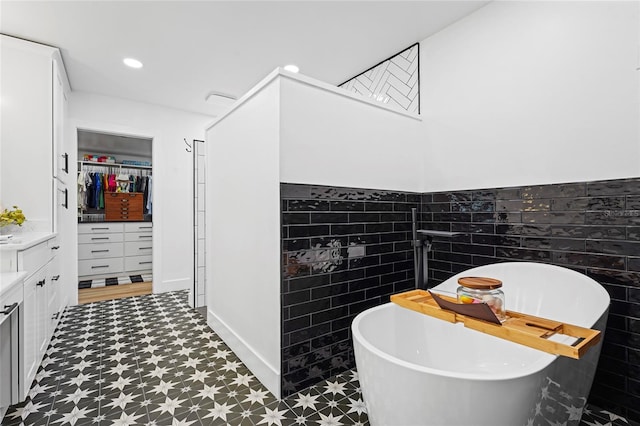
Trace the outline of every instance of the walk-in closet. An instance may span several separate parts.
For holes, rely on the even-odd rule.
[[[78,303],[84,303],[152,293],[153,240],[153,189],[152,139],[102,133],[86,130],[78,130],[77,194],[78,198]]]

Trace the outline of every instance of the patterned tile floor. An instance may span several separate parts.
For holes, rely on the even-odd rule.
[[[67,309],[57,329],[25,402],[11,406],[1,425],[176,425],[248,425],[316,425],[325,426],[368,425],[365,405],[362,400],[356,371],[350,371],[327,380],[309,389],[280,401],[270,394],[226,345],[207,325],[202,315],[186,304],[187,292],[174,292],[87,304]],[[628,421],[609,413],[591,408],[582,419],[581,426],[628,425]]]

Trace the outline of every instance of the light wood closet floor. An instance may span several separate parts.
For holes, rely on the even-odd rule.
[[[152,293],[152,282],[141,282],[143,283],[122,284],[95,288],[79,289],[78,292],[78,303],[83,304],[128,297],[146,295]]]

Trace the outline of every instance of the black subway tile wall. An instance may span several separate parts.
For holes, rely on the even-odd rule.
[[[460,232],[464,234],[451,239],[435,238],[429,264],[430,272],[429,285],[434,285],[455,274],[471,267],[503,261],[537,261],[568,267],[586,274],[602,284],[611,296],[610,314],[599,365],[590,397],[591,403],[632,420],[640,421],[640,178],[632,179],[437,193],[423,193],[421,210],[422,228],[429,229]]]
[[[355,366],[350,327],[353,318],[365,309],[388,302],[390,294],[414,288],[411,237],[411,208],[419,209],[421,197],[418,193],[292,184],[282,183],[281,187],[282,229],[282,358],[283,396],[289,395]]]

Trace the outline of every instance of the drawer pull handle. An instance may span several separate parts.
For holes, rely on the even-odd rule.
[[[140,265],[146,264],[150,264],[153,262],[151,261],[146,261],[144,262],[139,262]]]
[[[55,246],[51,247],[51,250],[57,250],[61,247],[59,246]]]
[[[91,238],[92,242],[94,240],[108,240],[111,238],[109,237],[93,237]]]
[[[105,249],[103,250],[92,250],[91,253],[99,253],[104,252],[108,252],[111,250]]]
[[[141,226],[137,229],[152,229],[152,226]]]
[[[52,281],[58,281],[60,279],[60,275],[56,275],[51,277]]]
[[[139,247],[139,250],[143,250],[152,249],[152,247]]]
[[[1,313],[5,315],[11,315],[14,310],[17,309],[18,305],[18,302],[14,302],[13,304],[9,305],[4,305],[4,309]]]
[[[99,227],[95,228],[91,228],[91,230],[109,230],[109,228],[107,227]]]
[[[139,238],[152,238],[152,236],[150,235],[143,235],[139,236]]]
[[[93,269],[103,268],[107,268],[110,266],[108,265],[97,265],[90,267]]]
[[[36,285],[36,286],[43,287],[45,285],[46,281],[46,280],[43,279],[43,280],[37,282]]]

